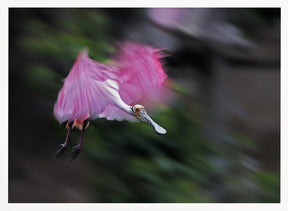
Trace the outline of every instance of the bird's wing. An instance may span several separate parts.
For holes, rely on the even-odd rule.
[[[97,117],[109,104],[113,104],[113,97],[109,89],[110,84],[106,82],[108,78],[112,80],[118,77],[117,72],[114,67],[96,62],[89,58],[87,50],[85,50],[80,52],[69,74],[64,81],[64,84],[62,88],[59,93],[58,98],[54,106],[54,114],[57,119],[61,123],[69,119],[73,120],[74,119],[83,120],[87,118],[93,119]]]
[[[164,82],[167,77],[166,73],[165,73],[159,60],[163,55],[159,54],[159,49],[154,48],[135,43],[127,42],[120,46],[120,51],[117,58],[118,68],[118,78],[119,94],[123,102],[131,106],[137,104],[141,104],[150,110],[156,104],[164,101],[170,93]],[[105,117],[109,120],[122,120],[124,119],[132,121],[137,119],[120,109],[116,106],[110,105],[98,116]]]
[[[144,105],[152,102],[156,103],[161,101],[165,92],[165,86],[164,82],[167,76],[161,65],[160,59],[163,55],[158,51],[161,49],[156,49],[148,46],[144,46],[140,44],[128,42],[123,44],[120,49],[119,55],[117,59],[119,64],[119,93],[124,102],[128,104],[136,104],[140,103]]]

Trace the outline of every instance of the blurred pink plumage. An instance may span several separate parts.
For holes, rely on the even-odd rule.
[[[165,100],[168,92],[165,83],[167,76],[163,69],[159,60],[162,56],[157,49],[139,44],[127,42],[120,46],[120,50],[116,59],[116,65],[112,65],[102,64],[93,60],[88,57],[88,51],[84,50],[80,52],[69,74],[64,81],[64,85],[60,91],[54,107],[54,115],[60,123],[68,120],[67,125],[68,132],[65,142],[56,153],[57,158],[63,153],[67,144],[70,131],[74,126],[82,131],[80,142],[77,146],[73,147],[71,154],[71,161],[78,156],[83,140],[85,130],[91,120],[104,117],[109,120],[124,120],[134,120],[138,119],[151,125],[157,134],[165,134],[166,130],[153,121],[140,103],[146,106]]]
[[[117,73],[114,67],[99,63],[94,61],[88,57],[88,51],[83,49],[79,54],[68,76],[64,80],[64,85],[59,93],[57,101],[54,108],[54,114],[58,121],[61,123],[67,120],[75,120],[75,119],[84,121],[86,118],[93,119],[106,108],[107,105],[113,103],[113,100],[105,88],[106,84],[105,81],[110,78],[115,80],[117,77]]]
[[[162,49],[156,49],[148,46],[144,46],[136,43],[132,43],[128,42],[121,45],[120,50],[116,59],[117,63],[118,75],[119,93],[121,98],[126,104],[131,105],[140,104],[149,107],[156,103],[164,102],[169,92],[165,84],[165,80],[167,76],[163,69],[159,60],[163,55],[159,51]],[[100,117],[105,117],[110,120],[114,119],[119,120],[125,119],[130,120],[136,119],[134,116],[129,115],[121,109],[114,105],[110,105],[104,112],[100,114]]]

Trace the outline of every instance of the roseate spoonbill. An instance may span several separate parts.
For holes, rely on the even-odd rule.
[[[66,148],[71,129],[75,127],[82,131],[80,141],[78,145],[74,146],[70,154],[70,162],[78,156],[83,142],[85,130],[89,126],[89,121],[98,118],[105,118],[109,120],[129,120],[138,119],[151,125],[156,133],[161,134],[165,134],[166,130],[151,119],[143,106],[138,103],[145,102],[156,102],[164,98],[166,88],[164,83],[167,77],[163,69],[159,60],[163,56],[157,49],[139,44],[127,42],[121,45],[120,50],[116,59],[116,65],[103,64],[95,61],[89,58],[87,49],[80,51],[76,60],[68,75],[64,80],[63,86],[59,93],[58,98],[54,106],[54,115],[60,123],[67,121],[66,127],[68,130],[65,141],[60,148],[55,154],[57,158],[63,153]]]

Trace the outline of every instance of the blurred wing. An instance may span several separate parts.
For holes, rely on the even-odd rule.
[[[120,51],[117,58],[118,65],[118,74],[119,94],[122,100],[127,104],[131,106],[138,104],[143,104],[145,107],[162,102],[168,92],[164,82],[167,76],[163,69],[159,60],[162,56],[157,49],[139,44],[127,42],[120,46]],[[138,119],[123,111],[117,107],[112,105],[109,105],[104,112],[99,115],[99,117],[105,117],[109,120],[121,120],[125,119],[131,121],[135,121]]]
[[[119,92],[122,99],[128,104],[134,104],[138,103],[147,104],[151,102],[160,102],[162,98],[165,91],[165,86],[164,82],[167,76],[163,69],[159,60],[159,59],[164,56],[159,53],[159,49],[157,49],[139,44],[135,43],[124,43],[121,48],[118,58],[119,65],[119,79],[120,87]]]
[[[97,117],[106,108],[109,103],[113,104],[113,96],[109,89],[111,88],[109,83],[107,83],[107,79],[114,79],[118,77],[114,68],[110,66],[95,62],[89,58],[87,50],[83,50],[85,51],[80,52],[69,74],[65,80],[62,88],[59,93],[57,101],[54,107],[54,114],[58,121],[61,123],[69,119],[76,119],[83,120],[87,118],[93,119]]]

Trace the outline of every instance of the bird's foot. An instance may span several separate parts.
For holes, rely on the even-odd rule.
[[[77,145],[73,147],[71,152],[69,153],[70,161],[71,162],[79,155],[80,151],[80,147],[81,146]]]
[[[54,153],[55,157],[57,158],[61,156],[64,152],[66,148],[66,145],[62,144],[61,143],[60,147],[57,152]]]

